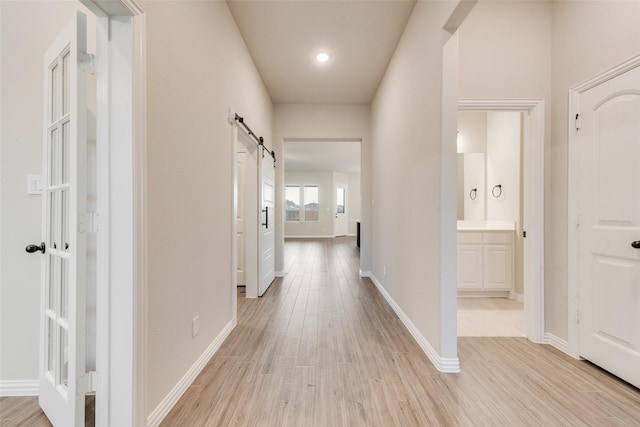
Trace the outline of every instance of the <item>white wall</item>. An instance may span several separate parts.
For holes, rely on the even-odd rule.
[[[551,148],[546,154],[550,165],[545,175],[548,185],[546,221],[547,226],[545,266],[547,270],[546,274],[545,303],[548,310],[546,314],[547,329],[561,338],[567,337],[567,240],[568,220],[567,216],[568,144],[568,89],[640,53],[640,1],[612,1],[565,2],[553,2],[553,33],[552,96]]]
[[[77,2],[63,1],[4,1],[0,1],[0,58],[2,82],[0,86],[0,186],[0,389],[17,384],[33,385],[38,377],[39,340],[40,256],[27,254],[24,249],[27,244],[41,242],[41,196],[26,195],[26,180],[28,174],[40,174],[42,170],[42,154],[44,79],[43,60],[45,51],[55,37],[72,17],[76,10],[84,11],[88,16],[88,28],[95,28],[95,22],[88,10]],[[87,46],[95,46],[95,36]]]
[[[471,112],[461,111],[457,113],[458,121],[457,149],[458,153],[486,153],[487,145],[487,113],[483,112]]]
[[[293,236],[297,237],[301,236],[318,237],[333,237],[333,225],[334,217],[333,208],[334,198],[333,191],[334,185],[333,172],[291,171],[285,171],[284,181],[285,185],[317,185],[319,188],[319,209],[317,222],[284,222],[284,233],[285,237]]]
[[[520,112],[489,112],[487,116],[487,153],[486,157],[487,195],[487,220],[504,220],[519,222],[521,201],[520,196],[520,149],[521,145]],[[494,185],[501,185],[501,190],[495,189],[495,194],[502,194],[498,197],[494,197]]]
[[[568,89],[640,52],[640,3],[623,1],[558,1],[486,1],[478,3],[460,29],[460,58],[460,98],[541,98],[547,102],[545,123],[545,331],[567,340],[567,226],[567,155]]]
[[[232,127],[227,121],[229,106],[234,107],[256,134],[264,136],[267,145],[271,145],[272,104],[225,2],[143,1],[140,5],[147,15],[148,173],[148,318],[147,409],[152,412],[211,343],[232,319],[231,300],[231,237],[234,145],[232,139]],[[200,317],[200,334],[191,338],[192,317]]]
[[[361,140],[361,197],[362,201],[361,218],[361,241],[360,262],[362,270],[369,271],[371,267],[371,246],[370,233],[372,221],[371,198],[372,191],[371,182],[372,177],[370,135],[371,128],[370,109],[369,105],[342,105],[276,104],[274,108],[273,136],[274,148],[279,159],[283,159],[283,152],[282,145],[284,140],[303,140],[308,139],[317,141],[328,140]],[[280,201],[276,206],[276,224],[284,224],[284,167],[283,162],[278,162],[276,169],[276,200]],[[276,229],[276,271],[284,271],[283,247],[284,241],[283,229]]]
[[[409,21],[372,104],[372,143],[373,197],[372,260],[373,274],[439,356],[447,358],[456,358],[455,333],[455,279],[450,283],[440,284],[447,272],[455,267],[455,256],[444,272],[441,256],[442,245],[455,247],[456,192],[455,175],[455,126],[451,133],[450,150],[442,150],[443,109],[450,105],[443,97],[443,44],[449,37],[442,29],[455,4],[451,2],[417,2]],[[442,206],[441,185],[446,174],[451,174],[450,205]],[[450,94],[454,107],[452,120],[455,124],[455,94]],[[450,171],[445,171],[443,165],[450,165]],[[454,310],[448,309],[451,302]],[[448,210],[445,218],[442,212]]]

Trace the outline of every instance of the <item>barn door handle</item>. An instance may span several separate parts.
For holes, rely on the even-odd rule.
[[[265,213],[265,222],[261,224],[264,226],[268,229],[268,207],[267,207],[261,211],[264,213]]]
[[[640,241],[633,241],[631,244],[632,247],[636,249],[640,249]]]
[[[46,249],[46,245],[43,241],[39,246],[34,244],[30,244],[26,246],[25,250],[29,253],[34,253],[39,251],[44,254]]]

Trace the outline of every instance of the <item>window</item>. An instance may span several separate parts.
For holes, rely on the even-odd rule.
[[[345,188],[338,187],[337,189],[336,208],[336,213],[341,214],[345,213]]]
[[[285,186],[285,215],[286,213],[285,220],[288,221],[300,221],[300,186]]]
[[[297,185],[287,185],[285,188],[285,221],[290,222],[317,222],[319,215],[319,187],[316,185],[307,185],[303,186]]]
[[[307,221],[318,221],[318,199],[318,186],[305,186],[304,189],[304,220]]]

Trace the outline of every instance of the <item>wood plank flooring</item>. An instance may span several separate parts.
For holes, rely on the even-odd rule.
[[[465,337],[458,340],[462,370],[461,374],[444,374],[437,372],[370,281],[358,277],[358,256],[351,238],[320,240],[292,240],[285,243],[286,275],[274,283],[264,297],[257,299],[239,298],[238,311],[239,324],[163,422],[162,426],[381,426],[640,426],[640,391],[586,362],[575,360],[548,346],[534,344],[523,338],[497,338]],[[20,411],[21,420],[1,421],[0,425],[31,425],[35,415]],[[12,413],[13,398],[3,398],[0,418]]]
[[[359,262],[352,238],[321,240],[288,240],[285,245],[286,275],[274,283],[263,298],[255,300],[239,299],[239,325],[161,425],[170,426],[440,426],[640,426],[640,391],[586,362],[575,360],[548,346],[534,344],[523,338],[459,338],[459,353],[463,371],[459,374],[444,374],[437,372],[370,281],[358,277]]]

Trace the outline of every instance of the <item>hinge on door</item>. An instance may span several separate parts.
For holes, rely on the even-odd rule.
[[[99,385],[99,376],[95,371],[91,371],[86,373],[82,376],[78,378],[77,383],[77,395],[80,396],[84,395],[88,393],[95,393]]]
[[[80,52],[78,58],[78,63],[79,67],[84,73],[91,74],[95,74],[95,55],[85,52]]]
[[[81,233],[97,233],[100,229],[100,219],[99,214],[95,213],[88,213],[84,214],[80,214],[78,217],[78,231]]]
[[[576,131],[580,130],[581,126],[580,118],[580,114],[576,114],[575,119],[575,127]]]
[[[580,324],[580,310],[577,310],[576,315],[576,323],[579,324]]]
[[[578,214],[576,218],[576,227],[580,227],[582,219],[582,214]]]

